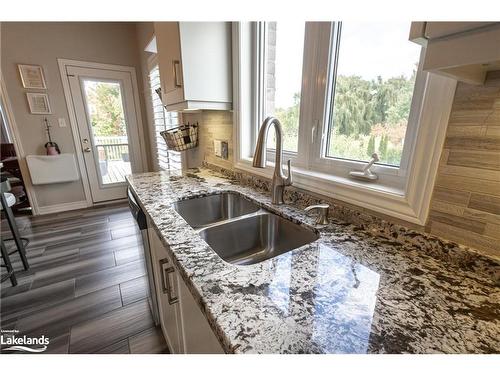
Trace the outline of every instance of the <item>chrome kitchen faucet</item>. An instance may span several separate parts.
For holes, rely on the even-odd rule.
[[[266,151],[267,137],[269,129],[273,124],[275,128],[276,140],[275,167],[273,176],[271,193],[272,197],[272,203],[278,205],[284,203],[283,199],[284,187],[292,185],[291,160],[287,161],[288,169],[288,176],[285,176],[282,169],[283,147],[283,130],[280,122],[276,117],[269,116],[264,121],[259,131],[253,161],[253,167],[261,168],[265,168],[266,164]]]

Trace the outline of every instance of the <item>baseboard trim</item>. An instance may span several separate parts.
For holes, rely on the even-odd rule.
[[[72,202],[53,205],[48,206],[38,207],[38,215],[42,215],[67,211],[75,210],[89,207],[88,202],[86,201],[79,201],[75,202]]]

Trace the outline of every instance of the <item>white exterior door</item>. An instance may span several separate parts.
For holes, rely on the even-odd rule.
[[[127,71],[70,66],[66,66],[66,71],[68,78],[79,134],[79,139],[93,203],[126,198],[126,183],[125,176],[133,172],[142,172],[142,157],[140,149],[139,132],[138,126],[139,120],[134,99],[134,89],[131,72]]]

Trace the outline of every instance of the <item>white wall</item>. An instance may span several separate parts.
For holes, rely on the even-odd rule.
[[[137,72],[141,101],[141,109],[146,125],[143,93],[143,82],[140,75],[140,57],[137,40],[136,27],[135,23],[99,23],[53,22],[33,23],[1,22],[1,68],[12,107],[15,121],[19,129],[20,141],[26,154],[44,154],[43,146],[47,140],[42,124],[43,116],[29,114],[25,93],[30,90],[23,89],[17,68],[18,63],[41,65],[44,70],[52,112],[48,117],[52,125],[52,137],[59,145],[63,152],[75,152],[66,104],[64,97],[57,59],[62,58],[130,66],[134,66]],[[33,190],[40,207],[86,200],[81,181],[71,183],[35,186]],[[56,122],[59,117],[65,118],[69,127],[59,128]]]

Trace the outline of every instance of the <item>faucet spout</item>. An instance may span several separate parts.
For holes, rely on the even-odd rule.
[[[253,161],[253,166],[259,168],[265,168],[266,164],[266,151],[267,139],[269,128],[273,125],[275,129],[276,139],[275,168],[272,183],[272,204],[282,204],[284,203],[283,199],[284,187],[292,185],[291,160],[287,162],[288,175],[284,174],[282,166],[283,152],[283,132],[281,124],[277,118],[270,116],[265,119],[259,131]]]

